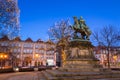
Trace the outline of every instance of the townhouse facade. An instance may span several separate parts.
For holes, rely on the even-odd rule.
[[[94,46],[93,52],[96,58],[99,59],[101,65],[102,64],[104,66],[108,65],[107,64],[107,62],[108,54],[107,56],[108,52],[107,48],[106,48],[102,46],[96,46],[95,48]],[[109,59],[111,67],[113,65],[119,65],[120,67],[120,47],[110,47],[109,50]]]
[[[56,59],[55,44],[51,41],[49,40],[45,42],[40,39],[36,40],[38,41],[33,41],[31,40],[33,39],[29,38],[24,41],[22,40],[18,37],[13,40],[10,40],[6,37],[4,37],[0,39],[0,53],[4,53],[8,55],[7,63],[4,65],[20,66],[24,67],[29,66],[41,66],[39,65],[51,66],[56,65]]]

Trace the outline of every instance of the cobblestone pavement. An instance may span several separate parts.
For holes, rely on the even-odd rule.
[[[15,73],[10,73],[4,74],[0,74],[0,80],[46,80],[41,73],[42,72],[19,72]]]

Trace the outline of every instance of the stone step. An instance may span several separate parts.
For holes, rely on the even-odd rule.
[[[73,65],[69,66],[68,65],[63,67],[65,68],[97,68],[97,66],[95,67],[94,65],[92,66],[87,66],[83,65],[71,66]]]
[[[109,72],[107,73],[108,72],[103,73],[97,72],[68,72],[64,71],[64,72],[56,70],[46,70],[46,72],[54,76],[91,76],[92,74],[92,76],[96,75],[94,76],[99,75],[110,75],[113,74]]]
[[[40,72],[42,73],[44,77],[48,80],[56,80],[58,79],[47,72],[45,71]]]
[[[68,72],[61,72],[56,70],[50,71],[52,70],[48,70],[43,72],[42,72],[44,76],[45,76],[47,80],[110,80],[108,79],[115,80],[120,80],[120,74],[118,74],[119,72],[110,73],[108,72],[101,73],[93,72],[78,72],[74,73]]]
[[[82,75],[83,79],[84,80],[120,80],[120,77],[116,78],[106,77],[97,77],[97,78],[93,76],[90,77],[92,78],[88,77],[83,77]],[[74,80],[81,80],[81,76],[75,76],[71,78]]]
[[[105,75],[99,75],[87,76],[88,79],[104,79],[107,78],[105,79],[109,78],[113,79],[118,78],[120,79],[120,73],[119,75],[117,74],[109,74]]]
[[[75,66],[90,66],[99,65],[97,64],[92,64],[88,63],[84,64],[84,63],[79,64],[81,63],[76,64],[78,63],[68,64],[66,62],[65,66],[69,66],[67,65],[72,66],[70,65]]]
[[[59,77],[53,76],[47,72],[45,71],[41,73],[46,77],[46,80],[85,80],[85,77],[81,77],[77,78],[78,77],[71,77],[73,76],[69,77],[61,77],[63,76]]]
[[[104,78],[102,79],[88,79],[91,80],[120,80],[120,78]]]
[[[81,68],[79,69],[83,68],[82,69],[86,68],[90,69],[93,68],[91,69],[98,68],[104,68],[100,65],[90,64],[76,64],[72,65],[72,64],[67,65],[69,64],[65,65],[64,64],[63,68]]]
[[[46,72],[54,76],[84,76],[97,75],[103,75],[106,74],[104,75],[109,74],[107,73],[105,74],[106,73],[103,74],[102,74],[98,72],[90,72],[92,71],[86,72],[81,72],[83,71],[79,72],[69,72],[65,71],[53,70],[46,70]]]
[[[83,68],[85,69],[81,68],[64,68],[62,69],[62,68],[57,70],[61,71],[72,72],[93,72],[91,71],[98,72],[102,70],[99,68]]]

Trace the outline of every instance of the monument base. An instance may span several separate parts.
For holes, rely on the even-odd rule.
[[[93,69],[89,71],[86,71],[85,68],[81,69],[83,68],[79,69],[81,70],[73,68],[69,69],[61,68],[57,70],[50,70],[42,71],[42,73],[46,79],[47,80],[120,80],[120,72],[118,71],[108,71],[105,69],[106,70],[102,69],[100,72],[100,69]]]
[[[66,61],[64,66],[61,68],[59,69],[62,70],[62,68],[64,72],[64,70],[67,71],[73,72],[86,71],[100,71],[102,67],[101,64],[100,66],[98,60],[88,59],[71,59]]]

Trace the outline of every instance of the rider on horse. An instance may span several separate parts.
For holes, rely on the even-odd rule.
[[[74,35],[75,36],[79,37],[78,36],[77,33],[80,33],[81,34],[81,38],[84,39],[89,40],[89,35],[90,37],[91,32],[85,23],[85,22],[82,18],[81,16],[79,21],[77,18],[78,17],[72,17],[74,18],[74,22],[73,29],[75,30]]]

